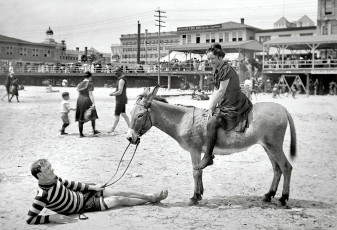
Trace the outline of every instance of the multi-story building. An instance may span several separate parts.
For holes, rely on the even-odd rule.
[[[173,47],[189,44],[203,44],[219,42],[221,43],[228,42],[238,42],[251,40],[255,40],[255,33],[260,30],[260,29],[244,24],[244,19],[242,18],[240,23],[232,22],[228,22],[212,25],[203,25],[183,27],[178,27],[176,31],[162,32],[160,37],[161,41],[160,51],[161,57],[167,56],[170,49],[171,51]],[[136,63],[137,53],[137,34],[128,34],[120,36],[121,45],[112,45],[112,54],[120,57],[120,62]],[[158,61],[158,33],[141,33],[140,61],[144,62],[151,63]]]
[[[317,34],[320,35],[328,35],[337,34],[337,1],[335,0],[318,0],[317,23]]]
[[[121,35],[120,39],[121,43],[120,45],[112,45],[111,47],[112,55],[115,60],[119,60],[119,62],[126,63],[137,63],[137,44],[138,34],[127,34],[125,35]],[[158,61],[158,33],[146,33],[140,33],[140,61],[143,63],[154,63]],[[168,53],[169,48],[178,44],[179,40],[175,31],[168,32],[160,32],[160,58],[165,57]]]
[[[177,34],[179,38],[179,44],[181,45],[195,43],[193,44],[206,43],[213,43],[220,42],[218,43],[230,42],[245,41],[250,40],[254,40],[256,32],[260,30],[260,29],[244,24],[244,20],[245,19],[241,18],[241,23],[231,22],[233,21],[212,25],[205,25],[182,27],[177,27]]]
[[[31,42],[11,37],[0,35],[0,65],[6,64],[7,66],[8,64],[19,67],[28,65],[33,67],[42,64],[48,65],[72,63],[76,63],[85,52],[86,51],[80,51],[78,47],[74,50],[67,50],[66,44],[64,40],[59,43],[54,40],[53,36],[53,32],[50,27],[46,32],[46,37],[44,41],[40,43]],[[108,53],[100,53],[92,48],[88,50],[88,54],[96,53],[95,54],[101,62],[111,62],[111,55]]]

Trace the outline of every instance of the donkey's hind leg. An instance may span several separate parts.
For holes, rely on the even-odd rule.
[[[278,164],[281,169],[282,173],[284,177],[284,180],[282,194],[281,198],[279,199],[280,203],[284,206],[289,199],[290,181],[291,177],[292,167],[285,155],[282,149],[281,148],[280,154],[274,156]]]
[[[263,200],[265,202],[270,202],[272,197],[274,197],[278,188],[279,183],[282,173],[282,172],[279,166],[275,160],[271,152],[271,151],[266,148],[265,149],[270,160],[273,168],[273,172],[274,174],[272,183],[268,193],[265,194]]]
[[[266,194],[266,196],[265,200],[268,201],[268,197],[271,197],[275,195],[274,190],[276,193],[278,183],[279,183],[280,178],[281,174],[280,169],[284,177],[283,189],[281,198],[278,200],[280,201],[282,205],[286,205],[286,202],[289,198],[290,182],[292,167],[285,155],[282,148],[282,145],[274,145],[270,144],[266,146],[265,147],[265,148],[272,163],[274,171],[274,177],[273,181],[272,186],[269,193]]]

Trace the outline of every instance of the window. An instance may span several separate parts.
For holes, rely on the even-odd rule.
[[[229,42],[229,32],[225,32],[224,35],[224,40],[225,42]]]
[[[182,44],[186,44],[186,35],[182,35]]]
[[[7,46],[6,49],[6,54],[11,55],[9,54],[13,54],[13,47],[9,46]]]
[[[200,43],[200,34],[196,34],[196,43]]]
[[[33,49],[32,52],[32,56],[36,56],[37,57],[39,53],[39,50],[37,49]]]
[[[232,33],[232,41],[237,41],[237,33],[238,32],[234,31]]]
[[[268,41],[271,40],[271,36],[259,36],[259,42],[263,43]]]
[[[243,39],[243,31],[238,31],[238,41],[242,41]]]
[[[49,57],[47,58],[51,57],[51,51],[49,50],[45,50],[44,57]]]
[[[215,33],[211,33],[211,43],[215,43]]]
[[[210,34],[206,34],[206,43],[210,43]]]
[[[334,0],[326,0],[325,3],[325,15],[331,15],[333,14],[334,6]]]
[[[187,43],[191,43],[191,35],[187,35]]]
[[[19,55],[22,56],[27,56],[27,48],[22,48],[22,46],[19,50]]]
[[[224,41],[223,38],[223,33],[219,33],[219,42],[223,42]]]
[[[291,37],[291,35],[289,34],[285,34],[283,35],[279,35],[279,37]]]

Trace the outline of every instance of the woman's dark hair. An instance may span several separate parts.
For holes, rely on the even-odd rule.
[[[84,77],[87,78],[91,77],[93,75],[88,71],[86,71]]]
[[[225,57],[225,53],[222,49],[220,44],[218,43],[214,43],[216,44],[212,44],[206,51],[206,54],[210,52],[213,52],[214,55],[217,56],[222,59],[223,58]]]

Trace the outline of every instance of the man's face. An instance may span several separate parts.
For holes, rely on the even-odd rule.
[[[55,177],[54,171],[50,163],[51,162],[46,162],[45,164],[41,166],[41,171],[38,175],[39,179],[50,180],[54,179]]]

